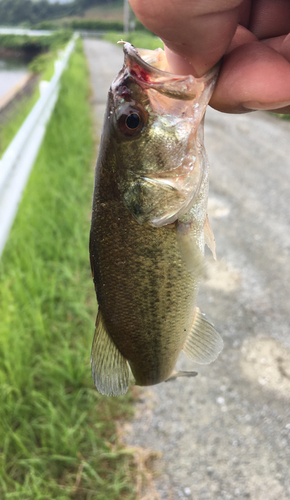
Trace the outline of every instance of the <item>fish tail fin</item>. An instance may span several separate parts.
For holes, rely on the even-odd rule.
[[[118,396],[126,393],[128,389],[129,385],[130,370],[128,362],[118,349],[109,335],[104,324],[100,310],[97,316],[95,333],[92,348],[91,358],[92,372],[93,377],[96,388],[101,394],[109,396]]]
[[[174,380],[176,380],[176,378],[183,377],[193,377],[198,375],[198,373],[197,372],[181,371],[175,371],[164,381],[166,382]]]
[[[223,341],[221,337],[215,329],[213,325],[207,321],[201,311],[196,306],[192,329],[183,347],[183,350],[188,357],[200,364],[209,364],[217,358],[223,347]]]

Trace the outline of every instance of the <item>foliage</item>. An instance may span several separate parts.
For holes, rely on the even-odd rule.
[[[84,11],[91,8],[95,6],[106,5],[111,7],[112,6],[120,3],[120,0],[75,0],[75,2],[79,7],[82,11]]]
[[[124,27],[124,26],[123,22],[118,21],[96,20],[73,20],[70,24],[70,28],[77,30],[101,30],[108,31],[113,30],[118,31],[123,31]]]
[[[0,47],[17,51],[21,50],[21,51],[34,53],[43,52],[56,49],[61,46],[65,43],[71,38],[72,34],[71,30],[60,30],[50,35],[44,36],[13,35],[11,34],[0,35]]]
[[[58,30],[59,28],[59,26],[57,22],[48,20],[45,20],[33,25],[33,29],[42,30]]]
[[[127,475],[131,454],[118,445],[114,419],[126,416],[131,412],[131,394],[118,398],[104,398],[94,389],[90,371],[90,347],[92,341],[96,304],[88,260],[87,246],[93,177],[92,161],[94,153],[92,118],[88,103],[88,70],[79,45],[63,78],[58,103],[48,127],[46,135],[23,198],[0,264],[0,499],[35,500],[58,499],[98,500],[135,499],[131,481]]]
[[[123,31],[124,26],[123,21],[102,19],[102,14],[103,10],[94,15],[94,18],[81,19],[85,12],[95,7],[100,7],[106,11],[123,6],[123,0],[75,0],[69,3],[61,4],[57,2],[52,4],[47,0],[34,1],[32,0],[0,0],[0,14],[1,24],[8,25],[23,24],[32,26],[37,29],[56,30],[61,26],[67,28],[79,30],[84,30]],[[138,19],[134,18],[135,30],[140,31],[146,31],[150,33],[142,24]],[[79,16],[76,18],[70,19],[71,16]],[[99,16],[101,19],[95,18]]]
[[[54,65],[55,57],[53,53],[49,52],[50,53],[41,54],[32,60],[29,65],[29,69],[32,73],[36,73],[44,75],[45,74],[48,67],[50,68],[49,75],[44,77],[43,76],[43,80],[49,81],[53,73],[53,69]]]
[[[36,56],[32,60],[29,65],[29,69],[32,73],[36,73],[42,76],[42,80],[50,80],[54,73],[54,63],[58,56],[60,51],[65,47],[67,41],[71,39],[72,33],[70,30],[59,31],[50,36],[51,40],[48,52],[41,53]]]
[[[13,25],[25,22],[33,24],[46,19],[50,19],[73,14],[75,10],[75,2],[64,4],[55,3],[51,4],[46,0],[41,0],[37,2],[33,2],[32,0],[0,0],[0,17],[2,25]]]
[[[94,30],[99,31],[97,30],[108,31],[116,31],[123,32],[124,28],[124,23],[121,21],[113,21],[102,19],[75,19],[69,23],[65,23],[72,29],[77,30]],[[139,31],[144,32],[148,34],[153,34],[137,19],[134,20],[135,26],[135,31]]]
[[[121,35],[118,33],[111,32],[103,35],[103,39],[113,43],[117,43],[122,37],[128,42],[132,43],[135,47],[148,49],[153,50],[160,47],[164,49],[164,45],[161,39],[153,35],[148,33],[134,32],[126,34]],[[120,49],[122,46],[120,43]]]
[[[26,23],[34,25],[43,21],[61,18],[66,16],[77,15],[83,15],[85,9],[106,3],[106,0],[74,0],[73,2],[65,3],[51,3],[47,0],[41,0],[37,1],[29,0],[0,0],[0,17],[2,25],[14,25]],[[118,0],[110,0],[110,4],[118,3]]]

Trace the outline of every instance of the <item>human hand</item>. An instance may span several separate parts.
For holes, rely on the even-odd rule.
[[[201,77],[223,57],[223,63],[210,104],[217,110],[230,113],[241,113],[256,109],[271,110],[280,113],[290,113],[290,0],[140,0],[129,0],[136,15],[145,26],[164,41],[166,54],[172,72],[179,74],[191,74]]]

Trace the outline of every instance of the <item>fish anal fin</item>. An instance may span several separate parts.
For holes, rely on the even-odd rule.
[[[211,250],[214,260],[216,260],[216,247],[214,234],[209,221],[208,215],[207,214],[206,219],[204,226],[204,232],[205,242],[209,249]]]
[[[221,337],[215,329],[213,325],[207,321],[201,311],[196,306],[193,323],[191,331],[184,344],[183,349],[186,355],[199,364],[209,364],[217,358],[223,347],[223,341]]]
[[[194,377],[198,375],[198,373],[197,372],[181,371],[175,371],[164,381],[166,382],[175,380],[180,377]]]
[[[91,358],[92,372],[95,385],[97,389],[101,394],[109,396],[118,396],[126,393],[128,389],[129,385],[130,370],[128,362],[118,349],[109,335],[104,324],[100,310],[97,316],[95,333],[92,348]]]

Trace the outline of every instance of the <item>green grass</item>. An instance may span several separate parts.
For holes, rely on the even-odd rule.
[[[276,116],[276,117],[284,120],[288,120],[289,122],[290,118],[290,114],[281,114],[273,113],[269,112],[274,116]]]
[[[130,471],[131,454],[118,443],[115,420],[132,415],[131,394],[114,399],[100,396],[93,386],[90,367],[90,354],[96,311],[96,303],[88,259],[88,247],[89,221],[93,181],[93,162],[94,150],[92,118],[88,102],[88,73],[80,42],[63,77],[59,100],[48,127],[45,138],[25,192],[0,264],[0,500],[96,499],[101,500],[136,499]]]
[[[133,32],[126,34],[122,33],[110,32],[103,36],[103,39],[110,42],[115,43],[122,39],[133,44],[136,48],[143,48],[153,50],[160,47],[163,49],[164,45],[162,41],[157,37],[148,33],[137,32]],[[122,45],[119,46],[122,48]]]
[[[28,97],[28,95],[23,96],[20,100],[15,100],[15,103],[11,109],[7,113],[6,119],[0,125],[0,158],[18,131],[27,116],[33,107],[37,100],[39,96],[39,90],[37,86]]]

